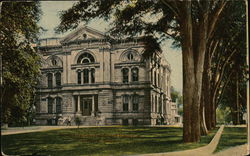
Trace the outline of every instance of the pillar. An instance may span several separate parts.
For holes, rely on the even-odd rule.
[[[77,112],[80,113],[80,95],[78,95],[77,106]]]
[[[94,94],[92,97],[92,107],[91,116],[95,116],[95,107],[94,98]]]

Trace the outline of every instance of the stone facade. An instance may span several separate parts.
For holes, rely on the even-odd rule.
[[[81,125],[155,125],[161,123],[169,123],[171,120],[170,77],[171,71],[170,66],[164,58],[161,53],[156,53],[151,57],[147,59],[143,59],[142,54],[144,50],[144,43],[139,39],[114,41],[105,39],[104,34],[91,28],[85,27],[81,27],[63,38],[57,38],[41,39],[37,47],[43,59],[43,65],[41,69],[42,76],[39,84],[37,88],[36,105],[37,114],[36,119],[36,124],[56,124],[61,125],[69,123],[74,124],[77,116],[81,121]]]

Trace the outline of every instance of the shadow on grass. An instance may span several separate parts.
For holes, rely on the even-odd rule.
[[[140,127],[103,127],[101,128],[92,128],[72,129],[56,130],[44,132],[40,132],[2,136],[3,150],[5,154],[17,155],[32,155],[33,153],[37,153],[41,155],[114,155],[125,155],[134,154],[153,153],[166,152],[189,149],[199,147],[205,145],[210,142],[215,133],[215,131],[205,137],[202,137],[202,141],[199,143],[182,144],[182,128],[158,127],[152,127],[148,128]]]
[[[224,129],[220,140],[215,151],[215,153],[226,149],[234,146],[241,145],[247,143],[247,131],[245,127],[225,127]]]

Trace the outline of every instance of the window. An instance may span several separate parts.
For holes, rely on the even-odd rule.
[[[61,86],[61,73],[57,72],[59,73],[56,73],[55,77],[56,75],[56,86]]]
[[[62,99],[59,97],[57,97],[56,100],[56,113],[62,113],[62,103],[61,105]]]
[[[78,96],[74,96],[75,108],[75,112],[79,111],[78,108]]]
[[[157,107],[158,109],[157,105],[158,106],[157,100],[157,96],[155,96],[155,112],[157,113],[158,112]]]
[[[160,88],[160,82],[161,84],[160,77],[160,73],[158,73],[158,85]]]
[[[52,73],[48,73],[47,77],[48,81],[48,88],[52,88],[53,84],[53,74]]]
[[[95,69],[93,67],[91,70],[91,83],[95,83]]]
[[[57,63],[56,59],[52,59],[51,61],[53,66],[56,66],[57,64]]]
[[[152,104],[151,102],[152,106],[152,112],[154,112],[154,96],[152,94],[152,102],[151,100]]]
[[[90,54],[85,52],[86,53],[81,54],[78,59],[77,62],[78,64],[87,63],[91,63],[95,62],[95,61],[94,57]]]
[[[128,83],[128,77],[129,79],[128,74],[129,70],[127,68],[123,68],[122,70],[123,78],[123,83]]]
[[[133,102],[133,111],[138,111],[139,109],[139,96],[137,95],[133,95],[132,104]]]
[[[128,111],[129,100],[129,96],[128,95],[124,95],[123,98],[123,111]]]
[[[159,109],[159,113],[162,113],[162,102],[160,96],[158,99],[159,104],[158,107]]]
[[[84,69],[83,72],[84,76],[82,77],[84,78],[83,83],[89,83],[89,70],[88,69]]]
[[[79,70],[77,73],[77,80],[78,84],[82,84],[81,83],[82,75],[81,77],[82,74]]]
[[[134,59],[134,57],[132,53],[131,52],[127,54],[128,61],[129,59],[130,61]]]
[[[131,70],[132,74],[132,81],[138,81],[138,70],[139,72],[138,68],[134,68]]]
[[[53,100],[50,96],[48,99],[48,113],[52,113],[53,111]]]
[[[157,75],[155,70],[154,72],[154,83],[155,87],[157,83]]]

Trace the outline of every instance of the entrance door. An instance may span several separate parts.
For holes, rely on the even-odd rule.
[[[82,110],[82,115],[85,116],[90,116],[91,115],[92,107],[92,99],[87,99],[83,98],[83,102],[82,105],[83,103]]]

